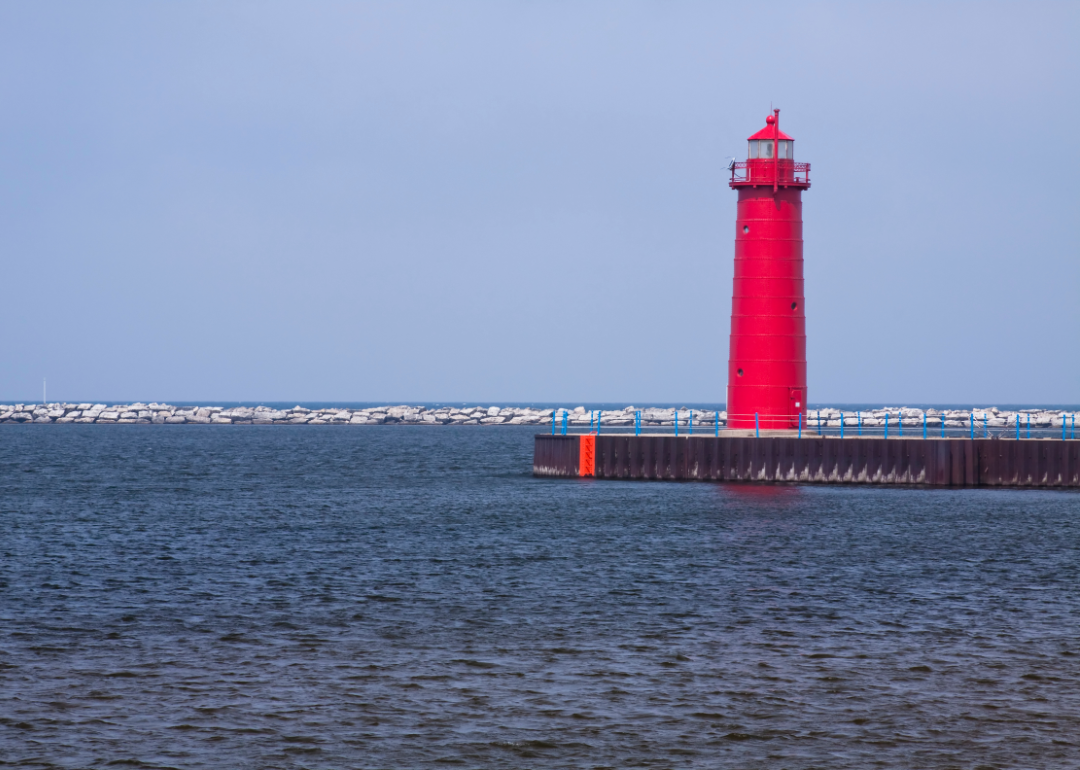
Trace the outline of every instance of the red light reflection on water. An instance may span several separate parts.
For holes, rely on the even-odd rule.
[[[796,486],[769,484],[737,483],[724,483],[717,485],[718,491],[737,500],[759,503],[782,504],[787,502],[794,503],[803,500],[802,489]]]
[[[798,486],[743,483],[723,483],[715,487],[724,508],[731,514],[729,537],[736,541],[761,535],[772,535],[792,532],[806,525],[804,516],[807,500],[804,490]]]

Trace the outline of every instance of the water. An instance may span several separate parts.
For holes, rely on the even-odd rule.
[[[1080,495],[1059,492],[783,487],[532,479],[530,429],[365,427],[353,428],[74,426],[3,426],[0,437],[0,766],[236,768],[516,767],[949,768],[1076,767],[1080,749]]]

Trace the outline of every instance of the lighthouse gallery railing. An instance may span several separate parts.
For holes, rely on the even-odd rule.
[[[734,162],[731,166],[731,183],[748,184],[773,184],[774,180],[781,185],[787,184],[810,185],[810,163],[797,162],[789,160],[772,161],[768,160],[749,160]]]

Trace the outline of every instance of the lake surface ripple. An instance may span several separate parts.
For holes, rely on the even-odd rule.
[[[383,767],[1063,768],[1080,766],[1080,495],[1066,492],[755,486],[532,479],[532,431],[515,428],[3,426],[0,443],[0,767],[379,768]]]

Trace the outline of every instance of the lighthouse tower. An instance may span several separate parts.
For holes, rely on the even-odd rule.
[[[738,192],[727,403],[729,428],[789,429],[798,427],[801,414],[805,420],[807,380],[801,193],[810,187],[810,164],[794,162],[793,138],[779,130],[779,108],[766,118],[766,127],[749,137],[748,160],[732,163],[730,186]]]

